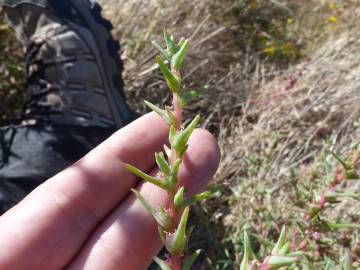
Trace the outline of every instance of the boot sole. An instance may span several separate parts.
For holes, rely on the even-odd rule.
[[[104,81],[109,104],[117,127],[119,128],[124,126],[136,118],[137,116],[128,106],[125,101],[125,97],[123,91],[123,84],[121,78],[121,74],[123,69],[123,65],[119,55],[120,45],[112,36],[110,31],[113,29],[112,23],[104,18],[101,14],[102,8],[96,1],[90,0],[75,0],[70,2],[73,7],[82,18],[85,23],[92,34],[95,42],[99,50],[95,55],[96,59],[99,64]],[[105,61],[102,59],[109,59],[112,61]]]

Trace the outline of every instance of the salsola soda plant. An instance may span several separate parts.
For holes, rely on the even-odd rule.
[[[189,270],[192,266],[200,253],[199,250],[191,255],[186,254],[188,242],[192,229],[187,229],[187,223],[189,215],[189,206],[194,203],[202,200],[209,196],[211,192],[206,192],[192,196],[186,196],[186,190],[178,181],[178,173],[187,149],[187,142],[194,129],[198,126],[200,119],[199,115],[194,118],[186,127],[183,127],[182,120],[182,110],[188,102],[198,95],[197,91],[188,91],[184,89],[180,72],[189,46],[189,41],[183,38],[179,42],[175,42],[173,37],[164,30],[164,37],[166,45],[165,49],[157,43],[152,43],[159,53],[156,59],[157,63],[165,78],[167,84],[173,95],[173,102],[172,107],[166,107],[162,109],[147,101],[144,102],[149,108],[157,113],[169,126],[169,138],[170,148],[164,144],[164,152],[155,153],[155,159],[160,171],[157,176],[153,177],[128,164],[126,165],[127,169],[140,178],[159,187],[167,192],[169,202],[166,208],[155,209],[138,191],[132,190],[147,210],[154,218],[158,224],[158,228],[161,239],[167,250],[171,255],[165,260],[155,257],[156,263],[160,266],[162,270]]]
[[[357,215],[351,215],[347,216],[346,211],[349,206],[356,207],[355,202],[360,200],[360,194],[355,192],[355,181],[359,181],[360,155],[360,144],[356,143],[342,156],[336,153],[332,142],[327,142],[321,155],[310,170],[310,176],[299,175],[300,181],[296,184],[290,182],[297,195],[291,197],[293,201],[276,203],[278,208],[284,207],[292,213],[288,216],[283,213],[274,213],[274,216],[269,216],[270,212],[278,212],[278,209],[262,207],[262,213],[267,212],[262,224],[247,226],[247,229],[256,229],[252,234],[261,245],[261,251],[257,248],[257,255],[266,257],[266,252],[271,253],[261,262],[252,250],[247,232],[244,233],[243,242],[243,256],[240,270],[287,269],[291,270],[326,269],[350,270],[359,269],[360,243],[358,236],[359,224],[354,222],[358,221]],[[288,224],[290,229],[290,239],[286,240],[286,230],[282,228],[278,242],[274,246],[266,238],[270,236],[266,231],[270,232],[274,225],[274,220],[280,224]],[[352,201],[342,206],[343,210],[338,209],[347,199]],[[252,196],[257,196],[256,191],[251,190]],[[271,246],[272,251],[268,252]],[[306,180],[307,176],[311,179]]]
[[[246,231],[244,233],[244,252],[243,259],[240,266],[240,270],[263,270],[284,269],[284,267],[290,266],[295,263],[299,261],[302,257],[303,253],[302,251],[291,251],[291,242],[287,241],[286,234],[286,229],[287,228],[283,227],[278,240],[272,250],[270,255],[261,262],[257,259],[251,247],[250,241],[248,235]]]

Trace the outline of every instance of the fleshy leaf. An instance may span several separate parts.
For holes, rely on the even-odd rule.
[[[169,130],[169,141],[172,146],[174,143],[174,142],[176,135],[176,130],[174,126],[171,126]],[[169,158],[171,157],[171,153],[170,155]],[[169,151],[171,152],[171,150]]]
[[[171,270],[170,266],[163,260],[157,257],[154,257],[154,260],[162,270]]]
[[[150,204],[137,190],[133,189],[131,189],[132,191],[135,195],[140,201],[146,209],[151,215],[155,212],[157,211],[150,205]]]
[[[161,228],[166,229],[168,228],[171,221],[169,213],[162,207],[161,207],[159,212],[155,212],[153,215],[157,222]]]
[[[193,265],[200,254],[201,252],[201,250],[196,250],[198,251],[195,251],[192,255],[185,259],[183,265],[182,270],[190,270],[192,266]]]
[[[164,175],[169,176],[171,173],[169,165],[164,156],[163,152],[159,152],[161,153],[155,153],[155,156],[156,162],[158,166],[164,174]]]
[[[185,247],[185,249],[188,249],[189,243],[189,242],[191,235],[193,232],[195,228],[195,226],[193,225],[189,227],[186,232],[187,239]]]
[[[183,201],[185,189],[184,187],[181,187],[177,192],[174,197],[174,206],[177,208],[181,207],[183,203]]]
[[[157,43],[154,41],[152,41],[152,44],[157,51],[166,59],[169,59],[170,58],[168,52],[164,49]]]
[[[352,169],[351,166],[350,166],[340,157],[334,152],[330,151],[332,152],[330,152],[337,161],[341,164],[343,168],[347,171]]]
[[[244,231],[244,245],[243,243],[244,249],[244,253],[242,261],[240,265],[240,270],[250,270],[249,262],[251,259],[251,254],[254,252],[252,252],[250,243],[248,235],[246,231]]]
[[[157,62],[165,78],[168,85],[168,86],[172,92],[178,92],[178,91],[180,88],[180,84],[179,80],[175,77],[167,66],[161,58],[162,57],[158,56],[156,58],[156,62]]]
[[[333,192],[329,192],[325,194],[325,198],[328,202],[329,199],[331,201],[338,198],[351,198],[356,200],[360,200],[360,194],[354,193],[347,193]]]
[[[341,265],[343,270],[354,270],[353,265],[352,259],[350,254],[348,253],[350,252],[344,252],[346,253],[342,256],[341,261]]]
[[[186,90],[180,92],[180,106],[183,107],[184,107],[190,102],[196,98],[200,95],[208,91],[209,87],[210,86],[206,85],[205,86],[199,89],[195,89],[187,91],[184,91]]]
[[[170,53],[175,54],[177,51],[177,47],[173,40],[173,36],[172,38],[165,30],[164,32],[164,39],[166,43],[168,50]]]
[[[205,191],[205,192],[192,196],[184,200],[182,206],[185,207],[189,206],[197,202],[199,202],[210,197],[213,193],[214,192],[209,191]]]
[[[170,182],[174,185],[176,185],[178,180],[178,177],[177,176],[179,168],[181,164],[182,160],[181,158],[178,158],[173,165],[171,172]]]
[[[161,207],[160,211],[155,210],[150,204],[137,190],[133,189],[132,190],[136,196],[144,206],[147,210],[154,218],[158,224],[160,228],[166,229],[169,225],[170,221],[170,217],[168,213],[162,208]]]
[[[187,40],[183,37],[182,36],[178,42],[177,47],[178,45],[178,49],[182,47],[183,43]]]
[[[188,49],[189,45],[189,41],[187,39],[182,45],[175,55],[173,56],[171,60],[171,64],[172,68],[176,70],[180,70],[182,66],[183,62],[184,59]]]
[[[283,227],[280,234],[279,238],[273,249],[271,254],[274,255],[278,255],[281,248],[285,243],[286,237],[286,228],[284,225]]]
[[[167,117],[171,120],[167,122],[169,126],[173,125],[175,122],[175,117],[173,111],[172,112],[171,108],[166,106],[165,108],[165,112],[167,116]]]
[[[289,252],[290,248],[290,243],[286,243],[280,248],[279,253],[279,255],[285,255]]]
[[[158,114],[168,125],[172,125],[174,122],[174,117],[173,115],[168,113],[168,111],[161,109],[152,103],[148,101],[145,100],[144,102],[146,106],[150,108],[150,109]]]
[[[185,208],[182,214],[180,221],[176,230],[174,234],[168,235],[165,245],[168,251],[172,254],[174,254],[179,255],[183,253],[186,243],[187,239],[186,232],[186,226],[189,214],[189,207]]]
[[[280,256],[272,255],[274,256],[269,256],[271,257],[267,260],[267,264],[271,266],[270,270],[271,269],[276,268],[276,269],[281,267],[288,266],[298,261],[300,259],[296,257]]]
[[[200,121],[200,117],[198,114],[187,127],[182,131],[177,134],[174,139],[173,145],[177,152],[183,152],[184,149],[187,143],[190,136],[195,128],[196,128]]]
[[[196,98],[200,95],[200,92],[195,90],[192,90],[188,92],[183,92],[180,96],[180,106],[183,107],[184,107],[190,102]]]
[[[331,229],[360,229],[360,224],[343,224],[331,223],[327,223],[326,226]]]
[[[153,177],[145,173],[133,166],[129,164],[125,164],[126,169],[128,170],[137,176],[148,182],[149,182],[165,190],[170,191],[172,187],[169,183],[164,181],[163,179],[158,179],[160,178]]]
[[[300,251],[294,251],[296,252],[291,252],[286,254],[287,257],[300,257],[304,255],[304,252]]]
[[[164,147],[164,151],[166,155],[168,158],[169,160],[171,157],[171,149],[166,145],[164,145],[163,149]]]

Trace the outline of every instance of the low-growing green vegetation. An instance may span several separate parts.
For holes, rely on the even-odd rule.
[[[225,220],[226,227],[225,236],[219,246],[232,247],[225,260],[212,261],[208,269],[233,269],[243,261],[243,256],[251,253],[244,253],[246,245],[244,236],[244,232],[249,233],[251,240],[251,248],[256,256],[250,256],[246,267],[240,269],[278,269],[273,267],[267,268],[260,268],[270,259],[269,254],[277,255],[283,258],[285,263],[291,263],[286,269],[356,269],[360,268],[359,253],[359,244],[360,215],[358,211],[360,196],[359,190],[354,188],[355,182],[359,182],[359,144],[355,143],[340,155],[332,142],[326,142],[320,155],[308,167],[300,166],[292,169],[276,182],[268,175],[271,170],[269,159],[277,155],[280,137],[276,134],[273,140],[267,145],[262,147],[258,156],[252,155],[244,158],[246,164],[243,170],[243,176],[239,179],[240,183],[222,192],[218,199],[208,203],[211,207],[215,207],[214,202],[220,202],[231,209]],[[273,252],[274,245],[280,234],[281,228],[287,228],[287,239],[286,252],[292,252],[293,261],[288,259],[284,254]],[[256,261],[259,268],[250,268]],[[219,211],[212,209],[215,213]]]

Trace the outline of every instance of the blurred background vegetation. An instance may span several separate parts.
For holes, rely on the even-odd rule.
[[[24,81],[24,69],[20,46],[14,37],[9,27],[4,22],[3,18],[0,15],[0,90],[0,126],[3,125],[12,123],[14,119],[18,118],[18,117],[21,112],[21,107],[24,101],[24,89],[23,85]]]
[[[122,45],[121,56],[125,65],[124,77],[128,101],[138,112],[145,113],[144,99],[160,105],[171,101],[166,86],[154,63],[155,52],[150,43],[151,39],[161,42],[161,34],[164,27],[178,38],[185,36],[191,38],[191,47],[184,71],[186,86],[194,88],[207,84],[211,89],[189,107],[188,117],[200,112],[203,116],[202,127],[207,128],[217,137],[222,151],[221,165],[212,183],[219,191],[213,197],[193,211],[193,223],[197,225],[190,249],[204,248],[198,269],[238,269],[243,256],[243,231],[247,230],[252,241],[252,247],[259,258],[264,259],[269,253],[283,225],[288,225],[292,248],[306,251],[303,263],[295,264],[287,269],[360,269],[360,242],[359,181],[344,181],[334,184],[334,180],[349,176],[349,167],[358,179],[358,167],[360,120],[359,94],[360,86],[360,4],[358,0],[151,0],[138,1],[116,0],[102,0],[104,14],[114,25],[113,33]],[[6,25],[1,24],[0,79],[1,83],[0,104],[1,125],[7,124],[19,114],[23,100],[22,86],[24,75],[19,46],[14,41]],[[344,195],[320,205],[322,199],[329,198],[329,190]],[[344,169],[339,160],[349,166]]]

